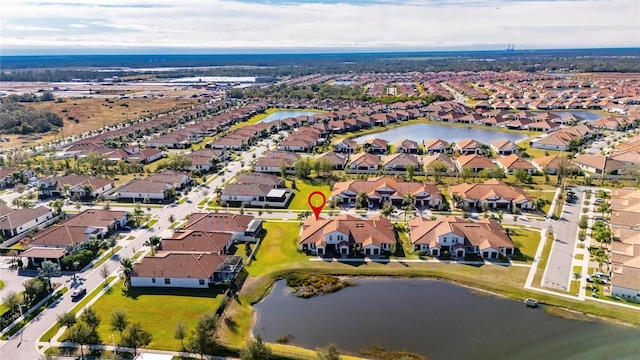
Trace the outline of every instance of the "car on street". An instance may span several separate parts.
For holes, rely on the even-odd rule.
[[[85,296],[87,292],[86,288],[79,288],[81,289],[76,289],[76,290],[72,292],[71,297],[73,301],[76,301],[80,299],[84,296]]]

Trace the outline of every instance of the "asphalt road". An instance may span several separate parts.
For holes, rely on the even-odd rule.
[[[581,209],[584,196],[584,192],[576,191],[578,198],[572,203],[558,203],[558,207],[564,205],[561,217],[558,221],[553,222],[550,228],[554,231],[555,237],[544,274],[542,286],[559,289],[569,291],[569,285],[573,275],[572,266],[572,261],[575,248],[578,230],[579,221],[582,214]]]
[[[130,257],[145,247],[143,244],[153,235],[168,236],[173,232],[167,228],[171,225],[168,219],[171,214],[178,221],[187,215],[199,211],[197,205],[204,197],[201,190],[189,192],[188,201],[176,207],[151,208],[151,214],[160,220],[150,229],[133,230],[130,235],[136,236],[134,240],[120,240],[118,244],[123,247],[113,257],[98,268],[89,269],[77,275],[78,284],[74,286],[69,275],[53,279],[53,282],[65,284],[72,290],[78,287],[84,287],[90,293],[105,282],[100,271],[101,267],[106,266],[115,276],[120,268],[119,259]],[[0,360],[35,360],[41,356],[37,349],[37,343],[42,334],[57,322],[57,316],[72,309],[76,304],[70,300],[70,290],[53,305],[42,313],[19,332],[10,339],[0,344]],[[227,164],[227,170],[224,176],[219,176],[207,186],[210,193],[209,197],[215,195],[215,188],[221,186],[224,179],[229,179],[242,169],[240,161],[235,161]],[[7,289],[23,290],[21,285],[28,277],[18,276],[16,272],[2,267],[0,274],[7,285]],[[253,153],[258,157],[267,150],[268,146],[272,145],[272,141],[263,141],[261,144],[242,154],[242,159],[245,163],[244,169],[249,168]],[[120,210],[131,211],[131,208],[118,208],[117,204],[112,204],[112,210]]]

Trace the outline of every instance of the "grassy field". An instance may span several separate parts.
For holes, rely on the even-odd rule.
[[[133,289],[126,292],[122,289],[123,285],[121,281],[103,296],[92,306],[102,319],[101,323],[98,329],[101,338],[106,342],[113,333],[117,343],[120,339],[119,334],[110,329],[109,319],[115,309],[126,309],[130,323],[140,322],[143,328],[153,334],[153,339],[148,348],[177,351],[181,349],[179,340],[174,339],[174,332],[176,324],[181,321],[185,324],[189,332],[194,329],[198,318],[203,313],[216,311],[223,297],[221,293],[210,290],[191,289]]]
[[[525,190],[529,195],[536,199],[540,198],[544,199],[548,202],[547,203],[541,210],[546,214],[547,214],[550,208],[551,203],[553,200],[555,193],[555,192],[548,191],[532,190]]]
[[[520,253],[523,254],[524,258],[523,260],[530,264],[533,259],[536,251],[540,241],[540,233],[536,231],[530,230],[526,230],[518,228],[512,228],[510,231],[510,235],[513,241],[515,246],[519,249]]]
[[[267,236],[263,240],[257,253],[253,263],[248,268],[249,274],[253,276],[260,276],[272,271],[279,271],[284,270],[295,264],[303,264],[309,262],[308,257],[297,249],[297,242],[300,229],[300,225],[296,222],[265,222],[264,227],[267,232]]]
[[[0,290],[2,290],[5,286],[5,285],[4,281],[0,280]]]
[[[308,202],[308,198],[311,193],[315,191],[321,191],[325,195],[328,201],[331,194],[329,185],[320,184],[313,179],[308,181],[304,181],[296,179],[296,190],[293,190],[294,196],[289,205],[288,209],[297,210],[310,210]],[[287,187],[291,188],[291,182],[287,180]],[[314,196],[312,200],[316,202],[316,198],[321,199],[319,196]]]
[[[102,98],[80,98],[76,99],[70,98],[61,103],[52,101],[29,104],[36,109],[50,111],[60,116],[64,120],[63,132],[59,135],[46,135],[34,142],[38,143],[48,141],[62,135],[66,137],[101,128],[105,125],[110,125],[133,119],[174,109],[187,107],[197,103],[197,100],[191,99],[159,98],[147,99],[141,98],[114,99],[108,99],[111,103]],[[32,145],[34,141],[26,141],[12,136],[12,140],[7,147],[26,145]],[[79,119],[78,123],[69,118]]]

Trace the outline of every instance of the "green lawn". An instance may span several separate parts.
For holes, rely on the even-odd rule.
[[[308,257],[303,253],[298,251],[297,247],[300,229],[300,225],[296,222],[269,222],[267,221],[263,223],[267,234],[256,253],[254,262],[248,268],[249,273],[254,276],[258,275],[262,275],[268,272],[282,270],[286,269],[296,263],[309,263]]]
[[[511,228],[510,235],[515,245],[519,250],[522,255],[524,255],[523,259],[518,259],[530,263],[534,257],[538,246],[540,241],[540,233],[536,231],[531,230],[527,230],[519,228]]]
[[[584,258],[584,254],[576,254],[575,257],[576,260],[583,260]]]
[[[1,290],[3,289],[5,285],[4,281],[0,280],[0,290]]]
[[[174,332],[176,324],[181,321],[185,324],[189,332],[194,329],[198,318],[203,313],[216,311],[223,297],[221,293],[212,290],[190,289],[156,289],[152,288],[138,289],[133,289],[128,292],[123,291],[122,282],[120,282],[103,296],[92,306],[102,320],[98,329],[101,339],[107,343],[111,342],[109,337],[113,334],[117,343],[120,338],[119,333],[112,331],[109,322],[110,317],[115,309],[126,309],[130,322],[140,322],[143,328],[153,334],[153,339],[148,348],[176,351],[181,350],[179,340],[174,339]]]
[[[538,262],[538,266],[536,272],[532,285],[542,285],[542,279],[545,267],[546,267],[548,259],[550,255],[551,248],[554,240],[555,240],[555,236],[553,234],[548,232],[544,247],[542,253]]]
[[[289,205],[288,209],[295,210],[310,210],[308,202],[308,198],[311,193],[315,191],[321,191],[325,195],[328,201],[331,194],[329,185],[317,183],[314,179],[307,181],[296,179],[296,190],[293,190],[294,196]],[[316,199],[322,199],[318,196],[314,196],[313,200],[316,201]],[[290,187],[291,183],[287,180],[287,186]]]
[[[544,199],[548,202],[547,203],[541,210],[546,214],[547,214],[550,208],[551,203],[553,200],[555,193],[555,192],[548,191],[532,190],[525,190],[527,193],[535,199],[540,198]],[[543,179],[542,177],[542,181],[544,181]]]

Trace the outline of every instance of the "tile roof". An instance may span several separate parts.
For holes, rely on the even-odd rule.
[[[349,237],[345,241],[352,244],[361,244],[364,246],[372,245],[380,246],[384,243],[391,244],[396,244],[396,239],[392,223],[386,218],[377,216],[370,219],[363,219],[346,214],[328,219],[322,219],[317,220],[309,218],[304,222],[300,240],[300,244],[309,244],[324,245],[324,235],[336,231],[346,234]]]
[[[131,275],[133,277],[183,278],[207,279],[212,276],[220,264],[226,259],[226,255],[209,254],[205,253],[200,254],[188,253],[171,253],[159,252],[153,257],[144,257],[140,263],[134,264]]]

